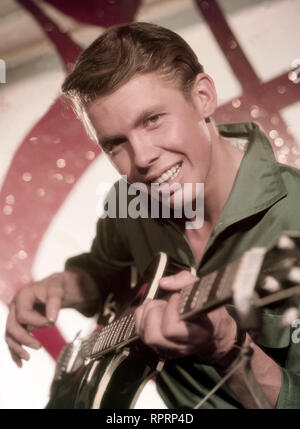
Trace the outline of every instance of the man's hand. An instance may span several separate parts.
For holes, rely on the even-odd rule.
[[[19,367],[23,365],[21,359],[29,360],[29,354],[22,346],[24,345],[36,349],[40,348],[40,343],[30,332],[36,329],[46,327],[52,325],[56,320],[61,307],[64,294],[65,273],[58,273],[46,278],[29,286],[24,287],[18,291],[10,305],[10,310],[7,321],[6,328],[6,339],[12,358]]]
[[[62,307],[69,307],[77,309],[87,315],[92,315],[98,309],[100,296],[98,287],[89,275],[83,271],[79,269],[75,271],[67,271],[54,274],[40,281],[24,287],[18,291],[10,305],[10,310],[7,321],[5,338],[9,348],[12,358],[20,368],[22,365],[22,359],[29,360],[30,354],[21,346],[27,346],[37,350],[40,346],[39,340],[35,339],[31,332],[36,329],[46,327],[52,325],[56,322],[59,311]]]
[[[169,358],[178,357],[194,354],[208,362],[216,362],[222,358],[233,346],[236,334],[237,328],[235,321],[229,315],[224,307],[215,310],[207,314],[203,314],[197,319],[192,322],[184,321],[179,318],[178,309],[180,298],[179,293],[174,293],[168,302],[161,300],[146,300],[136,311],[136,324],[137,332],[143,341],[161,355]],[[160,286],[164,290],[176,292],[196,281],[198,279],[187,271],[181,271],[180,273],[161,279]]]

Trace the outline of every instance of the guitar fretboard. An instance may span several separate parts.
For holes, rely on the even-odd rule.
[[[87,349],[88,355],[90,358],[94,358],[101,354],[105,351],[107,352],[111,349],[113,349],[117,346],[132,341],[137,338],[135,327],[134,313],[132,312],[111,323],[103,328],[99,331],[95,332],[88,340]]]

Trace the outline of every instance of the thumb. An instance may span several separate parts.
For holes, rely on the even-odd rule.
[[[161,279],[159,283],[159,285],[162,289],[172,291],[178,291],[187,286],[199,280],[199,278],[195,276],[188,271],[184,270],[174,275],[166,276]]]

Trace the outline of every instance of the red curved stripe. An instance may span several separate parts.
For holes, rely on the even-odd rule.
[[[133,21],[135,15],[138,9],[141,4],[141,0],[85,0],[84,2],[81,0],[47,0],[47,2],[51,4],[64,13],[78,20],[78,21],[93,25],[108,27],[114,25]]]

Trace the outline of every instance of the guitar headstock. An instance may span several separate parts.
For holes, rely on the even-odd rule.
[[[283,323],[288,324],[298,317],[298,310],[300,299],[300,232],[288,232],[281,233],[272,245],[265,249],[261,267],[252,296],[248,295],[248,301],[243,303],[244,307],[239,312],[239,296],[235,301],[240,319],[244,329],[257,328],[259,323],[259,310],[265,306],[272,307],[279,302],[283,302],[284,313],[283,314]]]

